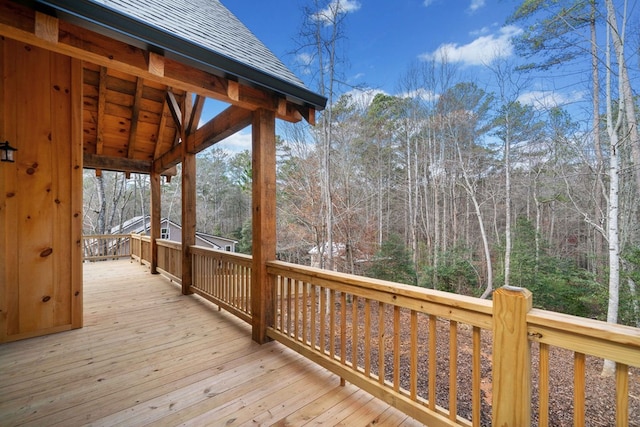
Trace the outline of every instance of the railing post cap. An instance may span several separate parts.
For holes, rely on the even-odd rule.
[[[522,296],[526,298],[530,298],[533,294],[527,288],[508,285],[506,285],[501,287],[495,291],[496,293],[509,294],[513,296],[517,294],[521,294]]]

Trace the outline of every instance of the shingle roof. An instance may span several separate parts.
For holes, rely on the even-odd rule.
[[[211,72],[276,91],[319,109],[325,108],[326,99],[306,88],[303,82],[290,70],[234,15],[217,0],[35,0],[39,3],[51,7],[71,20],[80,21],[80,25],[101,29],[124,39],[131,44],[156,51]]]

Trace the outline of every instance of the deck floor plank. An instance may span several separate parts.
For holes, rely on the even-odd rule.
[[[276,342],[260,346],[252,342],[250,326],[198,297],[181,295],[180,288],[162,276],[149,274],[146,268],[126,260],[84,264],[84,328],[0,345],[0,425],[15,426],[100,426],[187,425],[298,426],[308,424],[363,426],[374,424],[384,426],[417,425],[414,420],[350,384],[340,387],[338,377]]]

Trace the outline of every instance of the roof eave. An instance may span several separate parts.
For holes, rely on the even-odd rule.
[[[37,4],[54,10],[59,18],[74,24],[97,32],[139,48],[161,54],[169,58],[221,77],[228,78],[283,95],[291,102],[321,111],[325,108],[328,99],[302,86],[296,85],[193,43],[158,28],[99,4],[84,0],[36,0]]]

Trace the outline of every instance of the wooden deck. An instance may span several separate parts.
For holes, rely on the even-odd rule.
[[[251,332],[248,325],[196,296],[181,296],[179,288],[163,277],[149,274],[147,269],[127,260],[84,264],[84,329],[0,345],[0,425],[62,426],[93,425],[99,426],[184,425],[201,426],[278,425],[413,426],[419,423],[350,384],[342,387],[338,377],[275,342],[260,346],[251,341]]]

